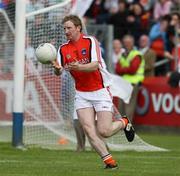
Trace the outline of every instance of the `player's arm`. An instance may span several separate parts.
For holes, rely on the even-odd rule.
[[[94,71],[98,69],[99,65],[98,61],[93,61],[93,62],[85,64],[79,64],[78,62],[74,62],[69,64],[68,67],[69,70],[75,70],[79,71],[90,72]]]
[[[54,69],[54,72],[57,76],[62,74],[63,68],[57,61],[52,61],[52,65]]]
[[[54,72],[57,76],[62,74],[63,69],[62,64],[62,57],[60,53],[61,49],[61,45],[58,50],[57,56],[57,60],[53,61],[52,60],[52,65],[54,69]]]

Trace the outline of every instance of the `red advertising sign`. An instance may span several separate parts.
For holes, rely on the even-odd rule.
[[[134,119],[134,123],[140,125],[146,125],[165,126],[172,126],[176,127],[179,126],[180,128],[180,87],[176,88],[173,88],[169,86],[167,82],[169,78],[163,77],[149,77],[151,78],[146,78],[141,87],[140,90],[138,97],[137,107],[136,112]]]
[[[60,109],[60,78],[54,75],[53,76],[49,76],[49,74],[42,74],[38,76],[36,75],[29,75],[28,80],[24,80],[26,81],[24,89],[24,97],[25,101],[24,104],[25,112],[25,116],[26,120],[33,120],[32,114],[37,117],[39,118],[41,117],[45,118],[47,115],[47,121],[48,119],[52,120],[56,120],[58,118],[57,114],[59,113]],[[5,121],[11,121],[12,119],[13,105],[13,79],[12,74],[2,74],[4,75],[0,75],[0,122]],[[31,116],[25,111],[27,110],[32,113]]]
[[[172,88],[168,85],[166,77],[153,77],[145,79],[142,85],[138,96],[137,109],[134,119],[134,123],[140,125],[170,126],[180,127],[180,87],[176,88]],[[59,100],[60,98],[60,81],[59,77],[53,76],[49,79],[50,78],[46,79],[47,75],[41,75],[42,80],[47,90],[43,90],[43,85],[40,85],[41,82],[35,77],[30,78],[26,84],[25,89],[25,96],[27,109],[29,109],[37,115],[47,114],[47,115],[51,116],[51,119],[56,119],[56,113],[48,115],[49,110],[52,109],[51,111],[60,110]],[[0,121],[7,121],[11,120],[12,116],[12,111],[13,89],[13,82],[11,74],[0,75]],[[118,104],[118,100],[114,99],[115,104]],[[56,109],[54,110],[53,104],[57,105]],[[52,97],[53,98],[48,98],[48,92]],[[55,86],[57,88],[54,90]]]
[[[3,119],[4,120],[8,121],[12,119],[12,109],[13,87],[13,78],[12,74],[0,74],[0,123]]]

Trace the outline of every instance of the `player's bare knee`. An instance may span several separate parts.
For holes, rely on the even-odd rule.
[[[101,136],[105,138],[109,137],[110,135],[110,133],[108,129],[102,129],[104,128],[98,130],[98,131]]]
[[[94,130],[95,129],[91,126],[87,124],[88,125],[84,125],[83,128],[85,132],[88,137],[93,138],[95,133]]]

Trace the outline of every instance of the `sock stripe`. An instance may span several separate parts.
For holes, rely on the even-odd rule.
[[[126,118],[122,118],[120,119],[124,125],[125,128],[128,123],[128,120]]]
[[[103,159],[104,162],[110,160],[108,159],[112,159],[112,156],[110,156],[112,155],[108,156],[104,158]]]
[[[108,164],[112,165],[116,165],[116,162],[110,154],[104,158],[103,161],[106,165]]]
[[[108,153],[107,155],[100,157],[103,159],[107,157],[107,156],[111,156],[112,155]]]
[[[124,127],[126,127],[126,124],[124,120],[122,119],[119,120],[123,123]]]

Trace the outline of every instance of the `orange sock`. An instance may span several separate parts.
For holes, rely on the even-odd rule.
[[[123,122],[125,128],[128,123],[128,119],[126,118],[121,118],[122,123]]]
[[[110,154],[107,155],[103,157],[102,158],[104,163],[107,165],[107,164],[116,165],[116,161],[114,160]]]

